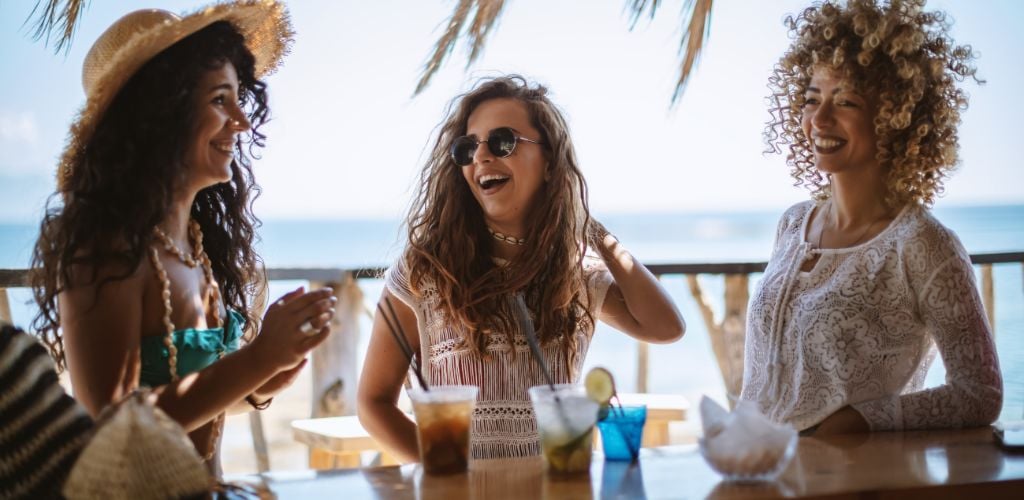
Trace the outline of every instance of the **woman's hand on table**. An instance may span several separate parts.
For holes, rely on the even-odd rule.
[[[815,436],[823,436],[841,434],[863,433],[870,431],[870,426],[860,413],[850,406],[845,406],[831,415],[825,418],[817,427],[813,434]]]

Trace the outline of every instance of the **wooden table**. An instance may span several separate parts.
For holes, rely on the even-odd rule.
[[[374,451],[381,452],[381,465],[396,464],[395,460],[382,450],[375,441],[360,424],[356,416],[344,416],[296,420],[291,423],[294,439],[310,447],[309,466],[314,469],[329,469],[341,467],[360,467],[360,453],[364,451]],[[664,394],[639,394],[625,393],[619,395],[622,404],[626,406],[643,404],[648,407],[647,423],[644,428],[642,446],[647,447],[663,446],[669,443],[669,423],[685,421],[689,407],[688,401],[680,395]]]
[[[589,475],[561,478],[548,476],[539,457],[529,458],[473,461],[469,473],[436,477],[423,474],[416,464],[348,470],[318,471],[288,474],[272,473],[262,477],[280,499],[303,498],[457,499],[538,498],[726,498],[824,496],[841,498],[967,498],[975,500],[994,498],[1024,498],[1024,453],[1006,451],[994,444],[990,427],[960,431],[881,433],[829,438],[800,438],[795,458],[777,482],[754,485],[725,483],[707,466],[695,445],[673,446],[642,450],[639,466],[604,461],[597,453]]]

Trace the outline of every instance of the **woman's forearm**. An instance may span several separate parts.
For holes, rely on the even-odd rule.
[[[200,371],[188,375],[173,383],[162,386],[153,391],[156,404],[187,431],[191,431],[205,424],[223,412],[231,412],[237,408],[237,404],[276,374],[278,370],[275,366],[262,360],[258,351],[248,346],[228,355]]]
[[[671,298],[654,275],[623,247],[613,235],[604,230],[602,234],[598,234],[595,243],[596,249],[612,275],[621,293],[625,307],[634,322],[635,331],[629,333],[652,342],[671,342],[679,339],[685,331],[685,324],[682,317]]]
[[[419,462],[419,451],[415,423],[392,402],[384,401],[360,401],[358,413],[360,422],[370,435],[396,458],[403,463]]]

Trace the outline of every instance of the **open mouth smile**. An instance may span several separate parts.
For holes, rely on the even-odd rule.
[[[511,178],[510,176],[498,174],[487,174],[479,177],[476,180],[478,186],[484,194],[493,194],[502,188]]]
[[[834,153],[841,149],[847,142],[846,140],[835,137],[815,137],[813,140],[814,151],[819,154],[829,154]]]
[[[229,156],[233,155],[234,149],[234,140],[230,141],[211,141],[211,146],[216,150],[224,154]]]

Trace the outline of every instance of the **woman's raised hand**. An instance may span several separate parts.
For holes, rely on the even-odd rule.
[[[587,243],[592,247],[596,249],[600,249],[604,247],[606,243],[605,241],[610,234],[610,233],[598,220],[591,218],[588,225],[587,232]]]
[[[263,320],[261,331],[252,343],[252,347],[260,350],[263,359],[283,370],[295,367],[304,360],[308,352],[325,340],[330,332],[330,322],[334,315],[337,300],[331,288],[324,288],[309,292],[304,292],[304,286],[284,295],[269,306]]]

